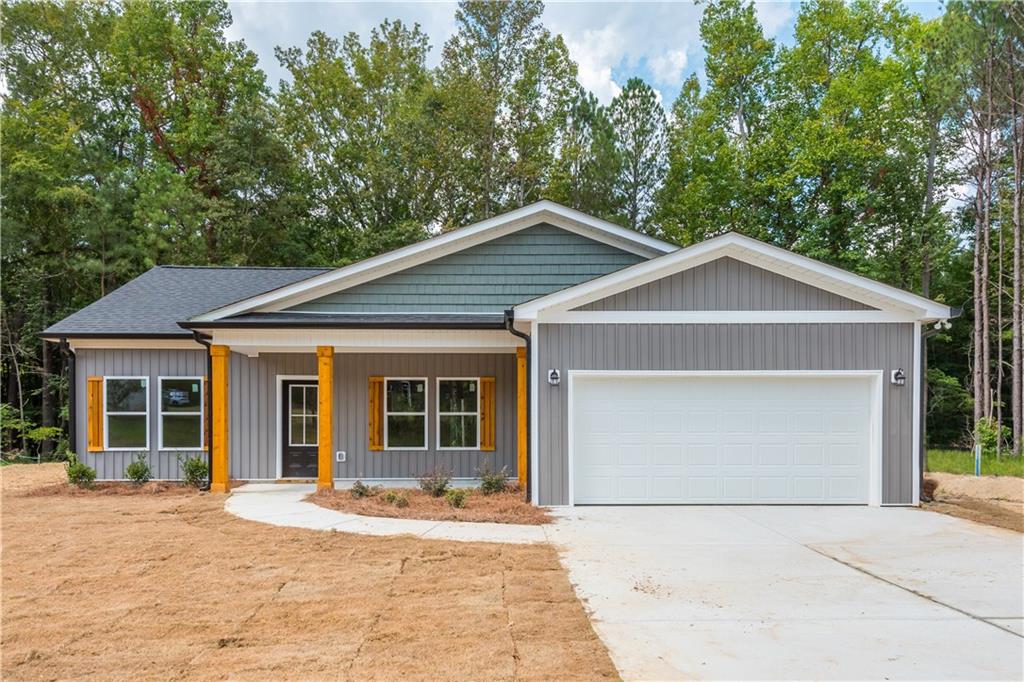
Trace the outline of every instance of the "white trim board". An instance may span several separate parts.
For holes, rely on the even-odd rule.
[[[786,311],[731,310],[725,311],[540,311],[537,321],[541,323],[586,324],[795,324],[852,323],[915,323],[917,319],[913,314],[881,311],[836,311],[832,310]]]
[[[872,384],[870,412],[871,416],[870,435],[868,507],[881,507],[883,486],[883,390],[884,370],[763,370],[759,371],[731,370],[700,371],[692,370],[567,370],[567,491],[568,507],[575,507],[574,486],[574,389],[576,381],[590,378],[681,377],[752,377],[847,378],[869,378]]]
[[[464,353],[468,352],[491,353],[512,352],[524,342],[504,330],[415,330],[315,329],[212,329],[212,343],[229,346],[233,351],[251,355],[263,352],[315,352],[316,346],[333,346],[336,352],[399,352]]]
[[[371,258],[212,310],[191,319],[197,322],[210,321],[251,311],[271,312],[280,310],[370,281],[444,256],[541,223],[547,223],[646,257],[657,256],[677,250],[676,246],[547,200],[543,200],[516,210]]]
[[[538,320],[542,312],[563,312],[713,261],[726,256],[885,311],[912,315],[913,319],[925,321],[950,318],[954,313],[949,307],[916,295],[737,233],[728,233],[694,245],[524,303],[514,307],[517,319]]]
[[[308,380],[318,383],[319,379],[318,375],[301,375],[275,374],[276,408],[275,413],[276,417],[273,431],[275,442],[276,464],[276,480],[282,480],[283,468],[283,458],[281,424],[283,419],[282,406],[282,381],[297,380],[303,381]]]

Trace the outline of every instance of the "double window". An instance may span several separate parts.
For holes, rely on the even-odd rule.
[[[388,450],[424,450],[428,448],[427,411],[429,403],[427,378],[386,378],[384,390],[384,448]],[[437,378],[436,419],[436,437],[438,450],[476,450],[480,448],[480,379],[470,378]]]
[[[113,451],[144,451],[150,449],[149,416],[149,378],[142,376],[130,377],[110,376],[103,379],[103,449]],[[201,450],[204,446],[203,377],[159,377],[158,382],[158,448],[162,450]]]

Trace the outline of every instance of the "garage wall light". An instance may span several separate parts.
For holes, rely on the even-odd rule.
[[[560,374],[559,370],[555,369],[549,369],[547,376],[548,383],[553,386],[556,386],[560,384]]]
[[[905,385],[906,381],[906,376],[903,369],[899,368],[891,372],[891,384],[899,386]]]

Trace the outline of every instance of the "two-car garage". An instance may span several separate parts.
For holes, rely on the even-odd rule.
[[[879,372],[771,372],[752,374],[721,372],[578,372],[569,378],[571,500],[576,504],[772,504],[857,504],[878,503],[878,404]]]

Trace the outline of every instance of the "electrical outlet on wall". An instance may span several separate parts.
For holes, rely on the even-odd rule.
[[[346,451],[337,451],[336,454],[336,461],[342,463],[346,461]]]

